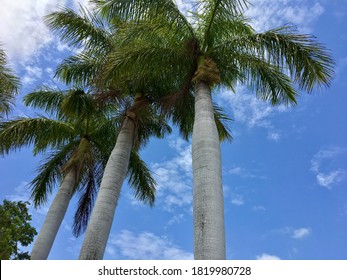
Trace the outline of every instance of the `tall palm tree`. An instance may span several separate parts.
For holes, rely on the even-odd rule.
[[[85,237],[80,254],[80,259],[101,259],[103,256],[113,219],[120,191],[129,163],[129,152],[135,142],[141,143],[153,134],[161,138],[168,129],[164,126],[159,127],[153,126],[153,119],[163,120],[156,113],[162,104],[169,106],[162,96],[174,90],[186,91],[184,87],[180,90],[181,85],[176,78],[164,79],[165,83],[157,83],[157,77],[153,81],[147,73],[130,73],[124,70],[120,72],[113,68],[111,76],[103,77],[107,71],[109,54],[118,47],[118,35],[117,31],[121,25],[129,23],[118,20],[107,21],[108,27],[95,13],[82,10],[82,16],[69,9],[64,9],[63,11],[52,13],[46,19],[50,27],[58,33],[61,37],[73,46],[82,46],[84,51],[67,59],[58,67],[57,74],[64,82],[73,82],[79,84],[87,84],[94,87],[99,91],[101,96],[113,95],[124,100],[132,100],[129,106],[116,143],[107,163],[98,196]],[[192,129],[192,98],[188,99],[189,110],[175,109],[169,110],[174,122],[180,125],[181,132],[187,138]],[[228,129],[224,126],[223,121],[228,119],[219,108],[215,105],[215,115],[219,130],[220,137],[230,139]],[[145,133],[145,137],[138,138]],[[162,102],[157,102],[160,98]]]
[[[333,61],[329,51],[312,36],[299,34],[292,26],[286,25],[259,34],[252,28],[243,14],[247,6],[247,0],[221,0],[193,1],[194,11],[191,11],[189,20],[181,13],[172,0],[97,0],[96,3],[101,15],[107,20],[120,19],[133,22],[123,28],[123,39],[108,60],[110,73],[115,68],[119,71],[127,71],[156,74],[169,73],[176,76],[179,81],[186,80],[187,86],[194,87],[195,110],[192,143],[194,190],[194,251],[195,259],[226,259],[225,238],[220,145],[214,116],[211,92],[216,86],[234,89],[237,84],[248,85],[260,99],[271,102],[272,105],[282,104],[295,105],[299,90],[310,92],[315,88],[328,86],[333,76]]]
[[[4,115],[8,114],[11,108],[11,106],[13,102],[14,95],[18,92],[19,83],[19,79],[14,75],[12,70],[6,65],[7,63],[5,52],[1,49],[0,50],[0,118]],[[1,48],[1,43],[0,46]]]
[[[114,115],[115,108],[103,105],[92,95],[78,89],[63,92],[46,88],[25,96],[24,100],[26,104],[46,111],[52,118],[40,116],[36,118],[22,118],[0,123],[0,153],[6,153],[15,149],[33,144],[35,153],[40,153],[49,149],[53,150],[38,169],[38,174],[31,183],[32,197],[36,207],[44,203],[57,182],[61,182],[60,187],[50,207],[31,254],[31,259],[47,259],[56,235],[67,210],[70,201],[73,194],[79,192],[80,197],[74,220],[73,231],[74,235],[78,236],[85,231],[107,159],[111,151],[109,147],[114,143],[122,117],[121,112],[112,118],[108,117],[111,109]],[[146,165],[140,158],[136,149],[131,152],[132,161],[129,167],[129,184],[135,190],[135,197],[152,205],[154,201],[155,183]]]

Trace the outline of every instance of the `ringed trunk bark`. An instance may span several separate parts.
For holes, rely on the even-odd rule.
[[[51,249],[57,233],[66,213],[74,188],[76,181],[76,169],[72,168],[66,175],[63,180],[59,189],[50,207],[46,217],[43,225],[31,251],[31,260],[45,260],[47,259]]]
[[[79,259],[86,260],[99,260],[103,258],[107,242],[111,228],[120,193],[122,185],[127,173],[130,155],[133,144],[133,141],[135,133],[135,121],[128,116],[123,123],[114,148],[107,162],[97,198],[92,212],[80,253]]]
[[[196,83],[195,94],[195,115],[192,140],[192,158],[194,185],[193,209],[194,223],[194,258],[200,260],[208,260],[212,259],[221,260],[226,258],[224,219],[224,205],[222,183],[221,155],[219,138],[214,118],[213,108],[210,88],[208,84],[200,81]]]

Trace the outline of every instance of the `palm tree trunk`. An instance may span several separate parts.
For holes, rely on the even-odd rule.
[[[62,222],[68,207],[74,188],[76,181],[76,169],[72,168],[65,176],[57,193],[50,207],[46,217],[44,223],[36,240],[33,247],[31,254],[31,260],[46,260],[52,247],[54,241],[57,233]]]
[[[135,133],[135,125],[134,120],[129,117],[127,117],[122,125],[114,148],[105,167],[104,173],[99,192],[97,198],[85,235],[80,254],[79,259],[86,260],[90,259],[95,260],[102,259],[103,257],[113,220],[119,197],[122,184],[127,174],[130,155],[133,144],[133,141]]]
[[[192,140],[192,158],[194,185],[194,207],[193,211],[194,219],[194,259],[216,259],[218,260],[226,258],[225,245],[224,213],[224,208],[222,184],[221,157],[219,138],[214,118],[210,86],[204,82],[197,82],[195,90],[195,116]]]

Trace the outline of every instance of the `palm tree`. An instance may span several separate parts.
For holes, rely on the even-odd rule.
[[[152,135],[162,137],[169,129],[166,125],[157,126],[152,120],[164,120],[155,113],[161,111],[164,104],[174,123],[179,124],[182,135],[187,138],[192,130],[192,114],[193,109],[191,95],[188,95],[188,110],[170,106],[170,101],[162,97],[175,89],[178,93],[188,90],[178,83],[176,78],[169,79],[169,75],[164,79],[165,83],[157,83],[157,77],[153,81],[147,73],[130,73],[124,70],[120,72],[113,68],[111,76],[103,77],[107,71],[109,55],[118,47],[118,35],[117,31],[123,24],[127,25],[127,22],[112,20],[107,22],[108,26],[94,13],[83,9],[81,16],[69,9],[64,9],[63,11],[50,14],[46,19],[50,27],[59,33],[62,39],[74,46],[83,47],[83,51],[77,55],[67,59],[58,67],[57,76],[67,83],[87,84],[94,87],[99,91],[101,96],[113,95],[122,100],[131,100],[126,113],[127,117],[123,123],[115,145],[107,163],[96,203],[87,230],[80,254],[80,259],[102,259],[110,231],[121,188],[129,163],[129,154],[134,142],[141,143]],[[224,121],[228,119],[219,108],[215,105],[215,115],[221,139],[231,139],[228,129],[224,125]]]
[[[135,73],[151,73],[155,75],[165,73],[175,75],[179,81],[186,81],[186,87],[194,87],[195,109],[192,145],[194,188],[194,251],[195,259],[225,259],[225,238],[220,145],[214,116],[211,92],[216,86],[234,89],[237,84],[248,85],[260,99],[271,102],[272,105],[282,104],[295,105],[299,90],[310,92],[315,88],[328,86],[333,76],[333,61],[328,50],[311,35],[298,34],[294,27],[287,25],[257,34],[242,14],[247,6],[246,0],[223,0],[191,1],[195,10],[191,12],[189,20],[183,15],[172,0],[100,0],[95,2],[102,16],[109,21],[120,18],[132,22],[118,32],[124,35],[117,48],[109,57],[109,71],[131,71]]]
[[[114,115],[114,107],[106,106],[96,99],[95,96],[78,89],[63,92],[47,88],[32,93],[24,97],[25,104],[44,110],[54,118],[48,118],[41,116],[34,118],[19,118],[9,121],[0,124],[0,153],[6,153],[15,149],[33,144],[35,154],[44,152],[49,148],[53,150],[38,169],[38,174],[31,183],[32,198],[36,207],[43,204],[58,181],[62,183],[50,207],[31,254],[31,259],[47,259],[56,235],[67,210],[71,198],[74,193],[79,192],[80,197],[74,220],[73,231],[74,235],[78,236],[85,231],[95,198],[110,151],[110,147],[114,143],[122,116],[121,112],[114,118],[108,117],[111,109]],[[155,183],[146,165],[140,158],[137,150],[133,149],[131,153],[132,162],[129,168],[129,185],[133,187],[135,193],[135,197],[152,205],[154,201]]]
[[[11,69],[6,66],[7,63],[6,58],[5,52],[1,49],[0,50],[0,118],[4,115],[8,114],[11,108],[11,106],[13,102],[14,95],[17,93],[19,85],[19,80],[13,73]]]

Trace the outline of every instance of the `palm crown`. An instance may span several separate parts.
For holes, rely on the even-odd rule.
[[[160,76],[167,70],[167,75],[175,75],[178,79],[184,77],[192,82],[205,79],[210,85],[219,84],[234,88],[237,83],[246,84],[262,99],[267,100],[274,104],[284,103],[296,104],[297,88],[311,92],[315,87],[328,86],[333,76],[333,61],[329,52],[324,46],[317,42],[314,36],[298,34],[293,26],[287,25],[260,33],[255,32],[242,13],[247,5],[247,1],[224,0],[192,1],[196,10],[190,16],[188,21],[173,2],[168,0],[156,1],[122,1],[104,0],[96,2],[101,14],[109,20],[116,18],[122,18],[133,22],[123,26],[119,42],[119,48],[110,55],[109,72],[116,68],[137,73],[145,72]]]
[[[110,112],[114,113],[116,109],[101,104],[94,96],[79,89],[64,92],[46,88],[27,95],[24,99],[25,104],[44,110],[50,117],[41,116],[34,118],[19,118],[0,123],[0,153],[7,153],[20,147],[33,145],[35,154],[52,150],[38,168],[37,175],[30,183],[34,205],[38,206],[47,201],[47,197],[54,187],[72,168],[76,169],[77,178],[74,191],[80,193],[79,204],[75,215],[73,231],[77,236],[85,230],[95,197],[103,174],[103,170],[110,152],[110,148],[114,144],[119,126],[122,118],[122,113],[119,109],[115,117],[110,118]],[[133,187],[135,196],[151,205],[154,203],[155,183],[145,163],[140,158],[138,152],[135,148],[131,155],[131,163],[129,167],[129,185]],[[153,126],[159,135],[163,121],[153,120]],[[140,135],[139,137],[147,138],[147,135]]]

